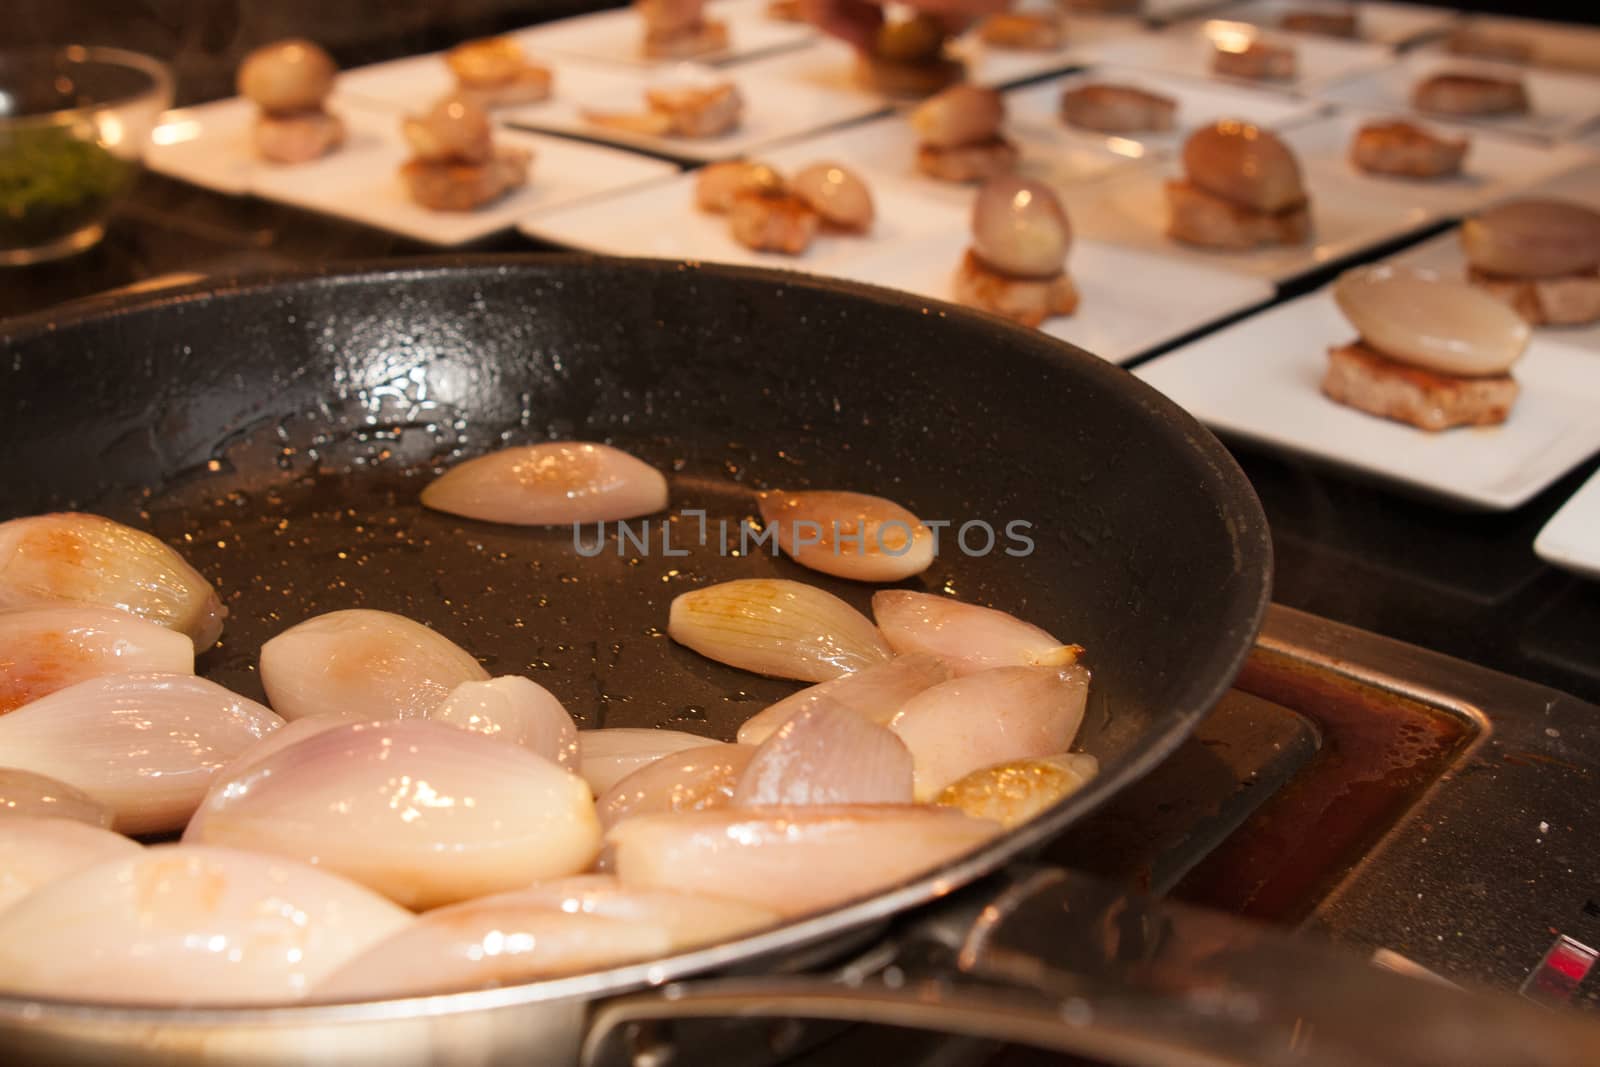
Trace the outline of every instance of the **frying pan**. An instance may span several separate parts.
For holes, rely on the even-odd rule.
[[[492,674],[528,673],[559,695],[583,727],[672,727],[730,740],[739,722],[795,687],[701,659],[662,636],[671,597],[731,577],[782,576],[814,582],[865,608],[871,589],[815,574],[766,553],[724,552],[719,519],[735,530],[761,488],[850,488],[889,496],[948,526],[937,564],[909,585],[1001,607],[1086,647],[1095,682],[1079,745],[1101,758],[1101,776],[1047,813],[944,869],[833,911],[733,943],[638,966],[515,987],[414,1000],[263,1010],[109,1008],[0,1000],[0,1040],[24,1058],[124,1062],[565,1062],[577,1055],[592,1002],[698,974],[787,973],[878,937],[887,919],[941,898],[1034,848],[1156,765],[1224,692],[1251,646],[1267,603],[1271,552],[1264,517],[1246,480],[1213,438],[1174,406],[1125,373],[1083,352],[984,315],[846,284],[762,271],[656,262],[533,256],[385,267],[197,287],[16,320],[0,328],[0,440],[7,462],[0,517],[66,508],[91,509],[157,532],[215,581],[231,611],[222,643],[198,661],[201,673],[259,699],[254,656],[267,637],[313,614],[357,606],[421,618],[480,657]],[[508,528],[421,510],[416,495],[438,468],[489,448],[556,437],[611,441],[670,473],[672,515],[655,517],[649,551],[611,539],[597,557],[579,556],[570,529]],[[1028,523],[1031,553],[1003,537],[986,553],[978,523]]]

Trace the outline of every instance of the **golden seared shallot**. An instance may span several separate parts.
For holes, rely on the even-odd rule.
[[[808,249],[820,226],[820,216],[805,199],[786,189],[757,189],[742,191],[734,196],[729,212],[730,234],[742,245],[754,251],[767,251],[790,255],[800,255]]]
[[[726,50],[729,44],[729,32],[725,21],[704,16],[704,0],[634,0],[634,7],[644,22],[643,53],[646,57],[660,59],[688,59]]]
[[[420,496],[424,507],[480,520],[519,525],[558,525],[624,520],[663,510],[668,502],[668,485],[660,472],[627,453],[603,444],[565,441],[506,448],[456,464],[427,486]]]
[[[408,912],[366,889],[331,874],[283,858],[227,849],[161,844],[78,871],[0,912],[0,990],[11,994],[104,1002],[179,1005],[292,1003],[348,960],[414,921]]]
[[[1463,222],[1460,231],[1462,247],[1468,261],[1470,281],[1514,308],[1523,319],[1533,325],[1580,325],[1600,320],[1600,213],[1585,205],[1563,200],[1536,198],[1509,201],[1484,210]]]
[[[823,696],[785,722],[759,746],[742,774],[732,797],[738,806],[892,804],[911,802],[913,777],[912,754],[894,733],[841,704]]]
[[[740,726],[736,739],[742,744],[758,745],[792,717],[824,700],[843,706],[877,725],[886,725],[907,699],[928,688],[950,679],[954,674],[945,661],[934,655],[915,653],[899,655],[888,661],[809,687],[779,701],[753,716]]]
[[[533,156],[526,148],[494,146],[488,118],[480,105],[460,95],[443,98],[421,117],[403,117],[401,129],[414,155],[400,166],[400,177],[413,201],[430,210],[446,212],[469,212],[499,199],[527,183]]]
[[[872,610],[883,635],[893,649],[903,656],[920,653],[940,657],[958,676],[1003,666],[1067,666],[1075,663],[1084,649],[1077,645],[1064,643],[1044,630],[1004,612],[944,596],[904,590],[883,590],[873,595]]]
[[[1098,772],[1098,761],[1092,756],[1080,752],[1050,756],[1020,759],[984,767],[969,773],[947,786],[934,798],[934,803],[958,809],[973,817],[990,819],[1009,829],[1028,821],[1086,785]]]
[[[776,579],[744,579],[717,584],[679,595],[671,602],[668,630],[670,638],[713,660],[761,674],[814,682],[825,681],[890,659],[891,651],[873,624],[845,602],[821,589],[798,582]]]
[[[954,293],[959,302],[1008,317],[1026,326],[1037,327],[1050,317],[1073,314],[1080,297],[1064,265],[1073,237],[1068,217],[1052,189],[1040,182],[1008,175],[987,180],[975,199],[972,214],[972,243],[954,275]]]
[[[1103,133],[1122,134],[1171,130],[1174,126],[1178,104],[1171,97],[1147,91],[1136,86],[1110,83],[1088,83],[1064,91],[1060,103],[1060,117],[1068,125]]]
[[[1513,309],[1471,285],[1444,280],[1434,274],[1387,266],[1348,271],[1334,286],[1335,300],[1361,336],[1355,343],[1329,349],[1329,367],[1321,386],[1326,396],[1367,412],[1435,431],[1458,425],[1483,425],[1504,422],[1519,390],[1509,371],[1526,347],[1530,330]]]
[[[1370,173],[1411,178],[1433,178],[1459,174],[1469,147],[1468,138],[1449,139],[1437,136],[1428,130],[1409,122],[1395,120],[1363,124],[1352,140],[1349,157],[1355,166]]]
[[[788,186],[781,174],[770,165],[757,161],[738,160],[711,163],[697,171],[695,195],[697,207],[709,213],[724,214],[730,212],[737,196],[745,192],[765,194],[785,192]]]
[[[1297,71],[1296,49],[1288,45],[1266,41],[1247,34],[1228,33],[1215,40],[1211,68],[1213,73],[1224,76],[1259,81],[1285,81],[1295,78]]]
[[[791,190],[813,209],[827,228],[849,233],[866,233],[871,227],[876,213],[869,187],[857,174],[837,163],[824,161],[810,164],[797,172],[791,182]]]
[[[877,892],[934,869],[982,845],[1001,830],[998,824],[945,808],[904,805],[806,806],[779,808],[727,808],[679,814],[643,816],[618,823],[608,834],[616,875],[625,887],[703,893],[755,902],[789,917],[826,909]]]
[[[0,752],[8,765],[64,781],[114,811],[113,829],[132,834],[165,832],[181,828],[198,806],[219,769],[283,723],[266,708],[205,679],[179,674],[106,675],[69,686],[0,718]]]
[[[925,571],[935,558],[932,532],[912,513],[889,499],[861,493],[838,491],[792,491],[774,490],[760,493],[759,506],[762,520],[775,530],[775,541],[786,554],[805,567],[839,577],[875,582],[899,581]]]
[[[915,767],[915,797],[920,802],[932,801],[944,788],[973,771],[999,762],[1066,753],[1078,729],[1085,711],[1090,675],[1084,667],[1003,667],[957,678],[929,689],[907,701],[888,726],[909,748]]]
[[[579,772],[596,796],[604,794],[618,782],[643,767],[674,753],[705,746],[710,742],[705,737],[680,731],[639,728],[609,728],[579,731],[580,767]]]
[[[615,783],[596,800],[596,810],[602,825],[608,828],[624,819],[640,815],[701,810],[731,803],[735,788],[756,750],[754,746],[712,742],[663,756],[641,767]]]
[[[0,913],[37,890],[83,869],[137,852],[142,846],[129,838],[102,828],[71,819],[44,817],[13,816],[0,819]]]
[[[408,907],[424,909],[585,870],[598,854],[601,832],[588,788],[579,777],[520,747],[441,723],[408,720],[383,723],[356,723],[318,733],[267,757],[212,791],[186,831],[185,840],[284,855],[340,873]]]
[[[325,109],[325,102],[333,88],[337,68],[331,57],[318,45],[302,39],[290,39],[263,46],[246,55],[237,73],[237,91],[261,109],[252,133],[257,154],[272,162],[294,164],[318,158],[341,145],[345,136],[343,121]]]
[[[445,53],[445,60],[457,81],[457,95],[484,109],[530,104],[545,100],[551,93],[553,77],[548,68],[530,61],[517,41],[507,37],[493,37],[464,42]]]
[[[0,610],[68,603],[116,609],[183,633],[193,641],[196,652],[209,648],[220,635],[226,611],[209,582],[162,541],[149,534],[96,515],[77,513],[52,513],[0,522]]]
[[[1482,75],[1476,73],[1445,71],[1425,78],[1412,89],[1411,104],[1418,111],[1448,116],[1483,116],[1524,114],[1530,110],[1530,101],[1522,80]]]
[[[542,686],[523,677],[503,676],[487,681],[463,682],[454,689],[443,703],[428,713],[427,719],[470,730],[521,746],[575,773],[579,767],[579,742],[576,724],[557,698]]]
[[[977,35],[983,43],[996,48],[1035,51],[1051,51],[1062,47],[1066,40],[1066,27],[1058,12],[1052,11],[1040,12],[1002,12],[987,16],[979,26]]]
[[[0,613],[0,715],[71,684],[105,674],[142,672],[193,673],[194,647],[188,636],[121,611],[84,605],[54,605]]]
[[[1168,235],[1178,240],[1203,247],[1245,249],[1265,245],[1301,243],[1309,236],[1311,227],[1309,204],[1298,161],[1288,146],[1272,132],[1242,121],[1224,120],[1196,131],[1186,142],[1181,155],[1187,178],[1168,181],[1165,188],[1169,209]]]
[[[926,12],[914,12],[904,16],[884,18],[869,49],[858,57],[857,78],[865,87],[894,97],[922,97],[958,82],[965,76],[965,67],[960,61],[946,54],[948,27],[936,15]]]
[[[334,714],[356,719],[419,718],[434,710],[463,682],[489,680],[489,675],[468,652],[426,626],[397,614],[365,609],[349,609],[319,615],[287,629],[262,645],[259,672],[269,702],[279,715],[290,720],[313,715]]]
[[[916,161],[919,170],[930,177],[951,182],[971,182],[1009,173],[1016,168],[1020,155],[1015,145],[1003,136],[1001,128],[1005,118],[1004,98],[994,89],[962,84],[954,86],[926,100],[911,113],[909,120],[919,139]]]
[[[21,816],[69,820],[107,829],[113,824],[115,814],[111,807],[96,800],[81,790],[58,779],[17,768],[0,767],[0,817]]]

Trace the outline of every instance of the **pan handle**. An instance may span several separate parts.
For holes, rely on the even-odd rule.
[[[884,943],[832,976],[797,975],[694,980],[606,1002],[595,1010],[584,1048],[585,1067],[664,1067],[703,1061],[703,1056],[677,1055],[733,1020],[821,1020],[883,1024],[1033,1045],[1124,1067],[1370,1067],[1375,1064],[1468,1067],[1589,1067],[1600,1062],[1600,1024],[1574,1013],[1552,1011],[1507,995],[1465,992],[1449,985],[1383,971],[1361,956],[1301,936],[1211,911],[1144,897],[1064,869],[1017,869],[915,914]]]

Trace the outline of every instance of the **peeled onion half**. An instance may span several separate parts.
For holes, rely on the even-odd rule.
[[[887,660],[892,653],[875,626],[852,607],[830,593],[804,583],[775,579],[746,579],[721,583],[679,595],[671,603],[668,636],[709,658],[756,673],[815,682],[828,680]]]
[[[1386,265],[1348,270],[1334,285],[1334,297],[1341,310],[1368,345],[1393,358],[1449,374],[1478,377],[1504,374],[1522,355],[1532,334],[1529,325],[1509,306],[1475,286],[1443,279],[1433,273]]]
[[[486,521],[523,525],[545,525],[623,520],[664,510],[668,501],[667,481],[658,471],[629,454],[606,445],[576,442],[552,442],[537,445],[508,448],[466,461],[445,472],[422,492],[421,502],[429,508]]]

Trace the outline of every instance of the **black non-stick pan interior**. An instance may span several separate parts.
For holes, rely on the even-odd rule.
[[[796,687],[708,662],[664,637],[669,600],[706,582],[779,575],[822,585],[865,609],[872,589],[807,571],[764,550],[739,555],[738,522],[754,515],[752,492],[769,487],[846,488],[894,497],[926,520],[948,520],[939,561],[909,585],[1003,608],[1084,646],[1096,680],[1081,747],[1103,758],[1102,796],[1174,745],[1231,679],[1261,618],[1270,566],[1264,520],[1243,476],[1203,429],[1123,372],[1042,336],[980,316],[879,292],[761,272],[643,262],[530,258],[283,280],[185,292],[74,316],[25,320],[0,339],[0,444],[7,461],[0,518],[75,506],[154,530],[217,583],[231,612],[221,646],[202,657],[202,672],[257,698],[256,651],[271,634],[317,613],[354,606],[389,610],[422,619],[481,658],[493,674],[527,674],[555,692],[584,726],[667,726],[729,739],[742,719]],[[593,559],[575,552],[572,529],[509,528],[422,510],[417,492],[453,460],[500,446],[558,438],[610,441],[669,473],[673,513],[652,518],[649,551],[609,538]],[[997,538],[986,556],[982,527],[969,527],[965,553],[953,535],[971,522],[988,523]],[[1006,526],[1021,522],[1034,549],[1020,557]]]

